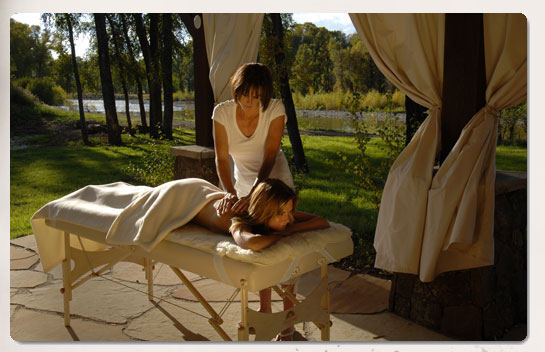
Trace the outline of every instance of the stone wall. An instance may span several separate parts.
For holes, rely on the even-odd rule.
[[[501,338],[508,329],[516,324],[526,324],[527,314],[527,197],[526,174],[498,171],[496,177],[496,192],[494,225],[495,257],[493,266],[442,273],[431,283],[422,283],[416,275],[395,273],[392,280],[392,289],[390,295],[390,310],[410,320],[450,336],[465,340],[495,340]]]

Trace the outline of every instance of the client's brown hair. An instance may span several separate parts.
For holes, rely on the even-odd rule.
[[[266,179],[259,183],[253,191],[250,197],[250,201],[247,213],[241,216],[233,217],[233,223],[230,228],[231,232],[244,226],[249,226],[253,228],[259,227],[268,232],[268,223],[271,218],[279,214],[285,205],[292,199],[294,209],[297,202],[297,196],[295,192],[281,180],[277,179]],[[293,222],[293,217],[290,213],[290,222]]]

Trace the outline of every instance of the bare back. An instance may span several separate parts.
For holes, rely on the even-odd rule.
[[[231,219],[232,215],[228,214],[224,214],[223,216],[218,216],[216,209],[215,204],[221,200],[217,199],[211,201],[204,206],[199,212],[191,221],[191,222],[204,227],[212,231],[220,233],[228,234],[231,223]]]

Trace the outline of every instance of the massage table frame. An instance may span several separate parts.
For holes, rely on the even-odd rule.
[[[241,321],[238,330],[238,341],[249,341],[250,327],[254,328],[255,340],[270,340],[281,331],[300,322],[312,321],[321,331],[321,341],[330,341],[330,325],[331,327],[328,282],[328,264],[326,259],[322,258],[317,262],[321,267],[321,277],[320,282],[311,294],[302,301],[297,300],[289,291],[283,290],[276,285],[272,287],[282,298],[286,297],[294,303],[293,307],[284,311],[273,313],[262,313],[248,308],[248,292],[247,283],[244,279],[240,279],[240,288],[236,288],[232,299],[240,289],[241,315]],[[148,288],[148,300],[153,301],[153,268],[155,263],[163,261],[152,258],[149,253],[139,247],[131,246],[113,246],[103,251],[86,251],[79,235],[73,234],[78,240],[82,249],[71,247],[71,236],[69,232],[63,231],[65,256],[62,262],[63,286],[61,290],[64,300],[64,326],[70,326],[70,302],[72,298],[72,291],[93,277],[97,277],[109,270],[117,263],[123,261],[136,263],[143,266]],[[221,326],[223,322],[221,317],[199,292],[179,268],[163,262],[169,266],[210,315],[208,321],[224,341],[231,341],[230,337]],[[232,303],[231,298],[222,312]],[[72,268],[72,260],[75,266]]]

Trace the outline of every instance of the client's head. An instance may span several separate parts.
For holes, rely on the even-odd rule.
[[[264,227],[265,230],[278,231],[284,230],[287,225],[293,221],[293,212],[297,202],[297,197],[294,191],[282,181],[277,179],[265,179],[256,186],[251,195],[248,210],[245,216],[236,219],[250,226],[257,226]]]

